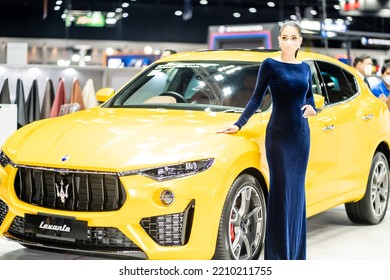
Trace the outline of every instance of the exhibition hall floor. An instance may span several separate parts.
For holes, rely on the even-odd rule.
[[[373,226],[365,226],[352,224],[348,219],[343,206],[338,207],[312,217],[308,219],[307,252],[307,258],[310,260],[390,260],[390,211],[389,209],[384,220],[381,224]],[[82,260],[93,259],[108,259],[87,255],[79,255],[68,253],[49,252],[30,249],[25,248],[17,243],[0,239],[0,260],[34,260],[38,259],[45,260],[69,260],[78,259]],[[264,258],[261,255],[260,259]]]

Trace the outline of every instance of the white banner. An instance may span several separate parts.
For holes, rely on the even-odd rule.
[[[199,280],[208,279],[221,279],[225,280],[232,279],[299,279],[310,277],[317,280],[322,279],[367,279],[382,278],[388,274],[389,261],[376,260],[372,261],[285,261],[152,261],[130,260],[87,260],[61,261],[57,260],[41,261],[26,261],[22,260],[12,261],[1,260],[0,265],[0,274],[3,279],[8,278],[49,280],[90,279],[100,279],[121,280],[130,279],[134,280],[143,279],[173,280],[178,279],[195,279]]]

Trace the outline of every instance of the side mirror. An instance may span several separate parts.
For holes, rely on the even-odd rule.
[[[324,96],[316,94],[313,94],[314,96],[315,105],[319,113],[321,111],[325,104],[325,100]]]
[[[115,90],[111,88],[101,88],[103,89],[98,90],[96,94],[96,97],[98,101],[103,103],[110,99],[114,94],[115,96]]]

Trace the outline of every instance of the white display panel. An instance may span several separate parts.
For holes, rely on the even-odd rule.
[[[8,42],[7,45],[7,64],[16,65],[27,65],[28,63],[28,44],[23,42]]]
[[[17,105],[15,104],[0,104],[0,147],[2,146],[5,141],[13,132],[17,130]]]

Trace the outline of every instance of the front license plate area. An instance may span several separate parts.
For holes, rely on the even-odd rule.
[[[79,240],[86,240],[88,227],[86,221],[80,221],[69,217],[65,217],[45,215],[39,214],[37,215],[25,214],[25,223],[24,227],[25,233],[35,234],[37,237],[41,237],[57,239],[61,239],[70,241]]]

